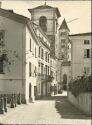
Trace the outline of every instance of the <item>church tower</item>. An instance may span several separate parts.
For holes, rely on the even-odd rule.
[[[62,72],[62,68],[63,68],[62,64],[65,63],[63,64],[68,63],[68,59],[69,59],[68,55],[69,51],[69,45],[68,47],[69,41],[69,31],[70,31],[68,27],[65,19],[64,19],[58,31],[57,37],[58,39],[57,38],[56,49],[56,53],[57,61],[56,65],[57,69],[57,76],[58,82],[62,83],[62,75],[63,77]]]
[[[59,35],[58,33],[59,37],[59,48],[60,46],[59,51],[59,57],[58,58],[63,61],[68,61],[68,57],[69,59],[68,54],[69,44],[68,46],[69,42],[69,31],[70,31],[68,27],[65,19],[64,19],[59,29]]]
[[[59,11],[58,8],[56,8],[46,5],[46,2],[44,5],[40,6],[37,7],[32,9],[28,9],[31,14],[31,21],[36,24],[40,26],[41,28],[45,33],[51,41],[50,46],[51,44],[51,55],[55,55],[55,36],[57,32],[58,23],[57,22],[58,18],[61,16]]]

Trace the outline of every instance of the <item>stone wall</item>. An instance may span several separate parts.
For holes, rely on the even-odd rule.
[[[72,93],[68,91],[68,100],[74,105],[85,113],[85,114],[90,115],[92,110],[91,109],[92,106],[91,105],[92,93],[81,93],[79,96],[75,97]]]

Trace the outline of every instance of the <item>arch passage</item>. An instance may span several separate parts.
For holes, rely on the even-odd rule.
[[[47,18],[45,16],[41,16],[39,20],[39,25],[44,32],[47,32]]]

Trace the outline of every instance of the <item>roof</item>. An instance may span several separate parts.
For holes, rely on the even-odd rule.
[[[8,18],[9,18],[20,23],[27,23],[28,19],[29,21],[30,19],[24,16],[14,13],[13,10],[7,10],[0,8],[0,16],[2,16]]]
[[[42,5],[31,9],[28,9],[30,13],[34,10],[39,9],[55,9],[56,13],[58,18],[62,16],[61,15],[58,8],[56,8],[46,5]]]
[[[87,32],[85,33],[84,33],[72,34],[68,36],[81,36],[92,35],[92,32]]]
[[[68,29],[70,31],[67,24],[65,19],[64,19],[59,29],[59,30],[64,29]]]
[[[3,9],[0,8],[0,16],[2,16],[10,19],[16,21],[20,23],[26,24],[30,31],[33,38],[38,45],[38,42],[34,31],[31,23],[30,19],[26,17],[15,13],[11,10],[7,10]]]

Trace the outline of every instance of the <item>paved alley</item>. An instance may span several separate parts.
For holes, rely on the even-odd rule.
[[[5,115],[0,115],[0,123],[3,124],[34,124],[52,124],[69,125],[91,125],[91,121],[90,118],[89,118],[77,109],[67,101],[67,97],[65,96],[61,96],[58,95],[56,96],[51,97],[47,98],[43,98],[42,100],[38,100],[34,102],[36,103],[31,103],[27,105],[22,105],[18,106],[14,109],[9,109],[8,113],[4,114]]]

